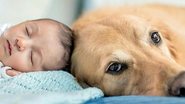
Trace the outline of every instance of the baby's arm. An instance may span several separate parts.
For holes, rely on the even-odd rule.
[[[2,62],[0,60],[0,77],[2,78],[6,78],[18,75],[22,72],[20,72],[15,70],[8,66],[4,66]]]

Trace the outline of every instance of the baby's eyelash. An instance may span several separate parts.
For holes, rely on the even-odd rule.
[[[29,37],[29,32],[27,27],[25,25],[26,33]]]
[[[30,59],[33,66],[33,52],[31,51]]]

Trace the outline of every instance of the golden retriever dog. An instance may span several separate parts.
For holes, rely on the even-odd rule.
[[[107,96],[122,95],[140,95],[163,96],[185,96],[185,25],[185,8],[162,5],[146,5],[142,6],[128,6],[117,8],[109,8],[99,9],[81,16],[73,25],[74,35],[74,50],[72,56],[72,62],[71,71],[72,73],[82,85],[93,86],[100,88]]]

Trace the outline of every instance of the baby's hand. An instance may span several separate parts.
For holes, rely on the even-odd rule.
[[[11,76],[12,77],[20,74],[21,72],[15,70],[8,66],[4,66],[2,62],[0,60],[0,69],[2,73],[1,72],[1,77],[6,77]]]
[[[9,69],[7,70],[6,71],[7,75],[11,76],[15,76],[20,74],[22,73],[13,69]]]

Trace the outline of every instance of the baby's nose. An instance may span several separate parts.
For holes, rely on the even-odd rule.
[[[19,38],[17,38],[15,43],[17,44],[15,44],[18,50],[21,51],[25,50],[26,46],[26,40]]]

